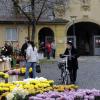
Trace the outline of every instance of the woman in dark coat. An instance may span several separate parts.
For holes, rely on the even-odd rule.
[[[65,51],[64,55],[70,55],[68,56],[67,65],[69,67],[67,67],[69,71],[70,75],[70,79],[72,84],[74,84],[76,80],[77,76],[78,62],[77,57],[78,59],[78,56],[76,48],[75,49],[71,41],[68,41],[66,50]]]

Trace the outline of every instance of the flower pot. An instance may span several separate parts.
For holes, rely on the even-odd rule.
[[[96,96],[95,99],[96,100],[100,100],[100,96]]]
[[[4,64],[4,70],[6,71],[11,69],[11,65],[10,61],[5,61]]]

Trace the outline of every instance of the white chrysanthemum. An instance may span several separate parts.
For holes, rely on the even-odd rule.
[[[3,59],[5,62],[7,60],[4,56]]]
[[[9,61],[12,61],[12,58],[9,58]]]
[[[14,94],[18,94],[18,95],[23,97],[21,98],[25,98],[25,96],[29,94],[28,91],[21,88],[17,88],[19,87],[15,88],[14,89],[12,92]]]
[[[10,93],[6,96],[6,99],[8,100],[12,100],[14,98],[14,94]]]
[[[22,80],[26,83],[31,83],[29,82],[35,79],[29,78],[27,79]]]
[[[35,80],[44,81],[48,80],[47,79],[43,77],[38,78],[37,76],[35,79]]]
[[[26,83],[30,83],[32,81],[47,81],[47,79],[43,77],[38,78],[40,77],[36,77],[36,78],[33,79],[33,78],[24,79],[23,81]]]
[[[0,59],[1,62],[3,60],[1,59]]]

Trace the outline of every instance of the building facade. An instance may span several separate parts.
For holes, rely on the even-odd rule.
[[[100,1],[98,0],[69,0],[69,3],[68,1],[66,5],[65,16],[63,18],[69,21],[66,25],[66,33],[65,33],[68,39],[70,39],[70,38],[74,41],[74,45],[76,46],[78,50],[81,55],[100,55],[100,13],[98,13],[100,8]]]
[[[0,7],[1,8],[0,13],[0,43],[0,47],[2,47],[6,41],[8,44],[8,42],[12,43],[13,47],[19,46],[20,49],[21,47],[24,42],[24,38],[27,36],[29,36],[31,39],[32,33],[32,27],[28,22],[28,20],[24,14],[23,16],[23,13],[17,9],[16,10],[16,6],[13,4],[12,0],[1,0]],[[55,18],[54,17],[51,10],[50,12],[49,8],[41,17],[37,25],[36,24],[35,36],[35,40],[34,40],[38,48],[41,42],[50,41],[51,41],[55,40],[56,44],[56,55],[59,55],[59,52],[62,52],[63,43],[65,42],[64,36],[66,24],[67,22],[69,22],[64,19],[57,17],[57,14]],[[30,14],[31,12],[31,8],[29,7],[30,3],[28,0],[17,0],[18,3],[21,8],[22,9],[23,9],[26,14]]]
[[[52,17],[54,16],[49,15],[49,20],[46,19],[44,20],[42,15],[42,19],[39,22],[36,27],[35,38],[35,42],[37,46],[42,42],[44,42],[47,40],[55,40],[56,44],[56,56],[57,56],[61,53],[63,53],[66,47],[66,41],[68,40],[72,40],[74,44],[77,48],[80,55],[100,55],[100,15],[99,11],[100,7],[100,1],[98,0],[67,0],[67,2],[63,4],[55,6],[55,18]],[[9,13],[6,14],[6,13],[1,12],[3,10],[0,10],[0,12],[3,15],[0,15],[0,47],[3,46],[4,43],[7,42],[11,41],[15,47],[18,42],[19,44],[19,48],[20,48],[24,41],[24,37],[33,35],[31,34],[31,29],[32,27],[27,24],[27,20],[25,17],[23,18],[19,16],[19,17],[14,16],[15,14],[15,13],[14,9],[10,10],[8,8]],[[27,11],[31,9],[25,9]],[[11,7],[10,3],[8,6]],[[3,0],[5,1],[7,0]],[[13,14],[13,18],[12,16]]]

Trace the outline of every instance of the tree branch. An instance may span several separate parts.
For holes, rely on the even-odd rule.
[[[17,7],[25,16],[29,21],[30,22],[32,22],[32,20],[21,8],[15,0],[12,0],[13,3],[15,7]]]
[[[36,23],[37,23],[43,13],[43,11],[45,4],[47,0],[44,0],[41,10],[37,19],[36,18]]]

